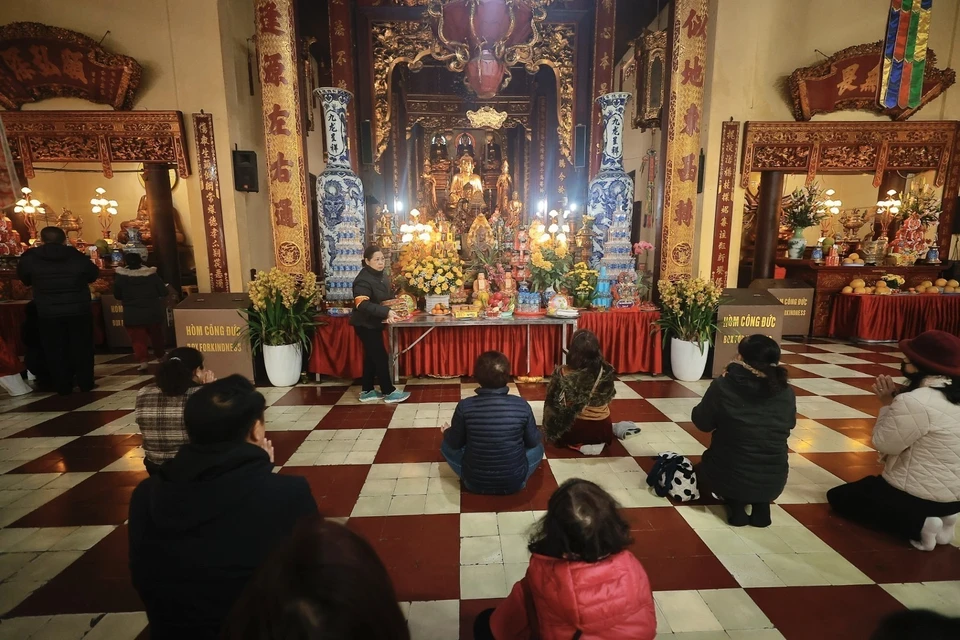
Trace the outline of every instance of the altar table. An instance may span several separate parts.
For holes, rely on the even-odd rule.
[[[0,301],[0,335],[11,344],[15,346],[18,355],[25,355],[26,348],[21,339],[21,329],[26,317],[26,306],[30,300]],[[93,316],[93,341],[96,346],[101,346],[105,344],[105,330],[102,307],[100,300],[91,300],[91,309]]]
[[[393,325],[394,343],[390,343],[388,331],[383,335],[389,353],[396,351],[395,372],[410,376],[451,376],[472,375],[476,356],[487,350],[500,350],[511,360],[513,375],[548,376],[564,358],[561,344],[565,347],[573,331],[579,328],[589,329],[597,334],[605,357],[619,373],[660,373],[662,369],[661,335],[653,324],[660,313],[622,310],[606,312],[583,312],[577,319],[560,319],[540,317],[515,317],[511,319],[454,319],[450,317],[415,316],[410,320]],[[321,317],[326,326],[317,327],[308,368],[311,373],[354,379],[362,376],[363,351],[347,317]]]
[[[829,323],[829,337],[865,341],[896,341],[915,337],[926,330],[939,329],[960,336],[960,295],[892,295],[888,296],[836,294]]]

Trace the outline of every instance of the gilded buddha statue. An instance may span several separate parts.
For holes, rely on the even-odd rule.
[[[125,243],[129,241],[129,235],[127,231],[129,227],[137,227],[140,231],[140,239],[145,245],[152,246],[152,237],[149,212],[146,201],[146,194],[139,201],[136,218],[121,222],[117,238],[120,243]],[[180,229],[179,218],[175,209],[174,211],[175,233],[178,246],[185,243],[185,236]]]
[[[453,177],[451,181],[448,193],[448,197],[450,202],[456,203],[465,197],[464,189],[467,185],[471,186],[474,194],[483,194],[483,184],[480,176],[474,173],[474,162],[472,157],[468,155],[464,155],[459,161],[460,172]]]
[[[502,171],[496,182],[497,192],[497,207],[505,216],[509,210],[510,198],[512,191],[513,181],[509,171],[509,162],[505,158],[502,162]]]

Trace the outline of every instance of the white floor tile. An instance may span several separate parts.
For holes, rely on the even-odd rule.
[[[466,600],[472,599],[501,598],[505,597],[509,594],[504,565],[500,564],[460,566],[460,598]]]
[[[772,628],[774,626],[767,617],[746,592],[741,589],[723,589],[719,590],[701,590],[699,593],[724,630],[743,630]]]
[[[674,633],[709,631],[722,631],[723,627],[714,615],[705,601],[697,591],[663,591],[654,593],[655,601],[666,618],[669,625]]]
[[[411,640],[445,640],[458,637],[459,631],[460,604],[458,600],[447,600],[443,601],[419,602],[411,602],[407,614]]]

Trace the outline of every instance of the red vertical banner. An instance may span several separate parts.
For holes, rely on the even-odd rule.
[[[711,278],[722,287],[726,286],[729,267],[729,256],[732,224],[733,220],[733,204],[740,123],[732,120],[722,123],[721,136],[721,144],[717,193]]]
[[[10,206],[16,203],[20,197],[20,188],[16,171],[13,161],[11,152],[2,122],[0,120],[0,209]]]
[[[213,128],[213,119],[212,114],[192,113],[198,158],[198,172],[201,188],[201,197],[203,204],[203,223],[212,292],[230,292],[230,287],[226,252],[224,241],[223,220],[218,167]]]
[[[332,76],[333,86],[349,91],[355,96],[359,95],[356,78],[355,41],[351,0],[329,0],[328,7],[329,15]],[[356,109],[349,109],[347,113],[347,141],[351,165],[354,172],[359,172],[358,160],[359,154],[357,131],[357,124],[355,118]]]
[[[603,140],[603,121],[600,105],[595,100],[600,96],[613,91],[614,67],[614,41],[613,37],[615,22],[615,0],[596,0],[593,66],[592,72],[593,82],[591,97],[591,141],[589,157],[590,179],[595,177],[599,169],[601,157],[599,150]]]

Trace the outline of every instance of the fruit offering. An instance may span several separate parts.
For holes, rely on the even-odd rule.
[[[842,264],[846,266],[863,266],[866,262],[856,253],[850,253],[847,257],[843,259]]]
[[[445,305],[441,303],[437,303],[429,311],[431,315],[439,315],[437,316],[448,315],[450,312],[450,308]]]

